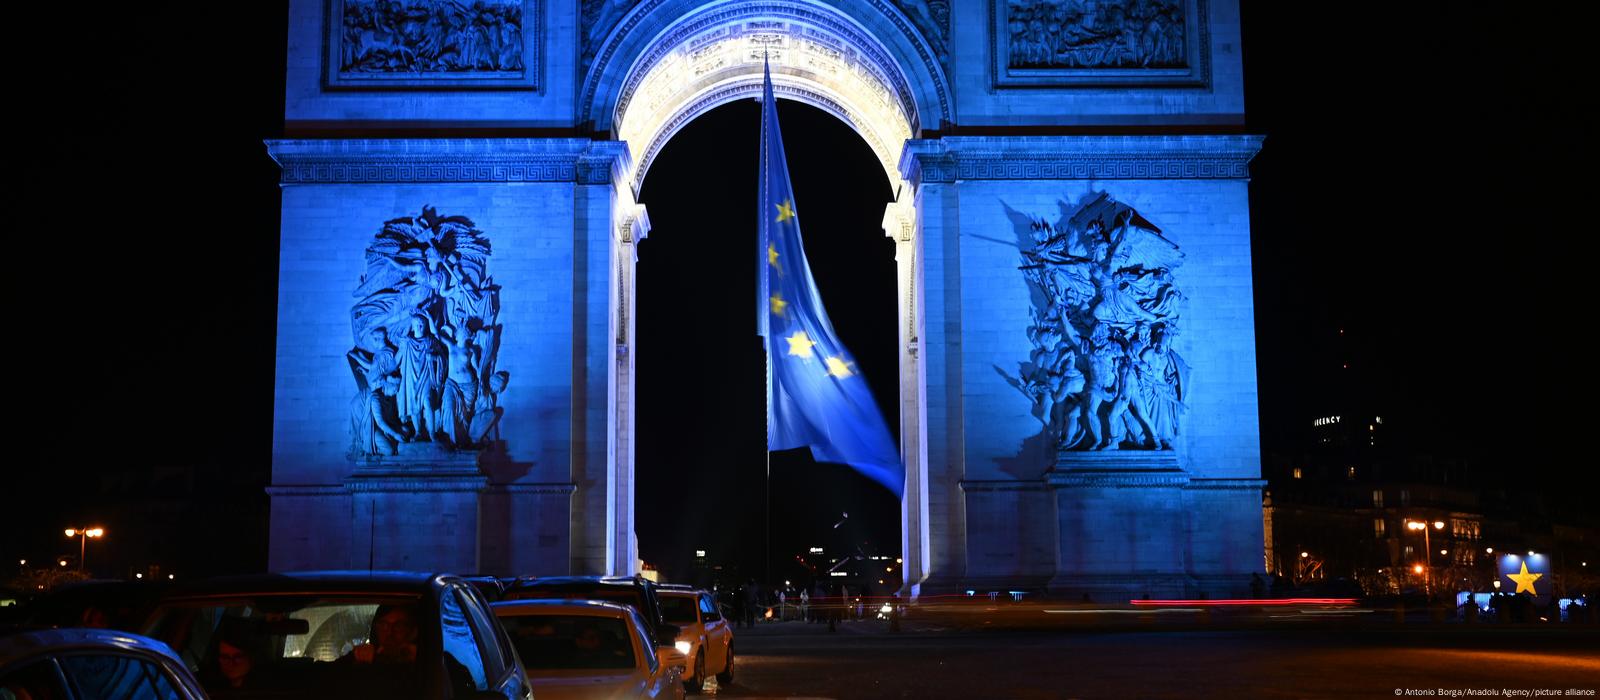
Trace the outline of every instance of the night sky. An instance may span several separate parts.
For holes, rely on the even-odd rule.
[[[1434,1],[1355,8],[1320,4],[1250,1],[1243,4],[1248,132],[1269,137],[1252,167],[1251,199],[1263,450],[1268,456],[1296,450],[1310,421],[1338,395],[1359,395],[1382,407],[1417,449],[1487,462],[1499,487],[1547,494],[1570,513],[1585,512],[1597,482],[1589,463],[1570,456],[1587,444],[1588,318],[1567,312],[1589,272],[1586,176],[1568,176],[1593,137],[1572,96],[1593,91],[1562,75],[1563,20]],[[264,567],[273,390],[279,191],[262,139],[282,137],[285,12],[271,3],[227,3],[198,12],[157,4],[72,19],[76,34],[38,33],[20,53],[50,59],[16,78],[12,111],[32,124],[15,134],[7,287],[14,427],[0,499],[0,562],[67,553],[60,529],[94,520],[114,533],[89,560],[105,576],[154,561],[184,572],[248,571]],[[741,101],[689,124],[659,158],[642,192],[656,229],[639,248],[639,538],[644,557],[673,573],[700,547],[756,571],[765,537],[761,357],[751,314],[758,105]],[[780,103],[807,249],[829,310],[895,428],[894,247],[878,228],[889,185],[864,145],[846,126],[809,107]],[[806,545],[861,546],[867,555],[898,552],[898,507],[891,496],[845,469],[780,452],[772,460],[772,558],[780,563]]]

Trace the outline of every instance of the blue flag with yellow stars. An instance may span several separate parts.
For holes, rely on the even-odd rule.
[[[832,328],[804,255],[798,215],[788,175],[769,72],[765,72],[763,85],[760,179],[760,224],[758,325],[768,356],[768,450],[809,447],[816,461],[847,464],[901,497],[905,477],[898,451],[862,375]]]
[[[1528,593],[1541,603],[1549,600],[1548,596],[1552,593],[1552,580],[1550,568],[1550,561],[1547,556],[1530,551],[1526,556],[1515,554],[1505,554],[1500,557],[1498,567],[1499,592],[1515,594]]]

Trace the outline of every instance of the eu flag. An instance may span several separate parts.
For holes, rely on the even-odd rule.
[[[788,175],[769,72],[764,72],[760,176],[760,223],[758,325],[768,356],[768,450],[809,447],[816,461],[846,464],[902,496],[905,476],[896,446],[861,374],[832,327],[805,258],[795,202]]]

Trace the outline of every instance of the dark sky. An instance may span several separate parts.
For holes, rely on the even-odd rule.
[[[1576,96],[1592,92],[1561,48],[1581,45],[1561,16],[1433,1],[1360,7],[1252,0],[1243,3],[1248,132],[1269,137],[1252,170],[1251,199],[1263,444],[1268,452],[1292,448],[1306,422],[1337,391],[1374,396],[1423,447],[1492,462],[1509,485],[1569,499],[1594,492],[1595,474],[1570,455],[1589,441],[1583,425],[1588,386],[1587,318],[1565,311],[1587,297],[1576,286],[1588,278],[1587,182],[1576,160],[1592,146],[1592,126],[1580,120]],[[18,52],[42,60],[15,72],[12,114],[29,124],[13,133],[7,358],[14,373],[11,443],[0,501],[0,561],[65,552],[60,528],[116,511],[117,548],[105,543],[109,574],[154,559],[180,569],[248,570],[264,563],[276,307],[278,174],[260,141],[282,135],[285,12],[273,3],[228,3],[203,10],[147,3],[56,20],[75,31],[29,33]],[[723,381],[729,374],[756,376],[761,360],[750,326],[750,243],[738,236],[753,222],[756,104],[724,106],[692,124],[668,146],[643,192],[657,230],[640,247],[640,542],[647,556],[673,568],[698,546],[755,558],[764,522],[759,382]],[[874,330],[893,317],[893,245],[877,231],[887,186],[861,141],[832,117],[786,102],[782,114],[808,248],[830,311],[886,409],[893,409],[893,341]],[[774,559],[825,535],[840,511],[852,514],[844,539],[890,554],[899,547],[894,500],[846,470],[782,454],[772,460]],[[672,388],[671,378],[686,376],[700,389]]]

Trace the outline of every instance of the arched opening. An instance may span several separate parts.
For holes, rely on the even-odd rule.
[[[727,584],[766,576],[768,499],[764,414],[764,358],[755,332],[756,196],[760,105],[742,99],[707,111],[682,128],[660,152],[640,192],[653,226],[650,241],[638,247],[635,347],[635,521],[640,557],[675,581]],[[899,432],[895,243],[880,235],[882,212],[894,193],[870,146],[851,127],[825,112],[796,101],[778,100],[798,207],[804,214],[807,255],[835,327],[856,360],[892,430]],[[844,556],[882,557],[840,567],[879,592],[899,588],[901,506],[896,496],[845,466],[814,463],[806,449],[773,453],[770,476],[770,568],[772,582],[807,585]]]
[[[638,401],[634,366],[642,352],[634,353],[632,326],[646,311],[634,308],[639,297],[652,293],[636,284],[637,243],[650,231],[653,217],[637,199],[652,167],[675,134],[717,107],[760,95],[764,65],[769,65],[778,103],[797,102],[817,108],[854,132],[852,144],[866,146],[872,166],[888,184],[887,206],[879,209],[872,231],[880,230],[893,240],[895,317],[881,321],[886,333],[892,333],[896,362],[891,364],[898,400],[884,410],[886,420],[899,429],[907,477],[905,498],[899,503],[903,569],[892,573],[912,591],[929,573],[928,485],[926,481],[925,376],[917,351],[922,293],[917,215],[913,192],[899,170],[901,151],[927,125],[938,128],[952,119],[949,92],[934,53],[897,8],[885,0],[742,0],[704,5],[695,0],[642,0],[617,24],[587,69],[579,96],[580,115],[597,132],[608,132],[626,148],[626,155],[612,172],[616,289],[612,310],[618,333],[618,363],[610,379],[613,407],[609,465],[613,469],[605,499],[606,571],[623,574],[636,570],[638,550],[636,494],[643,491],[636,472]],[[705,187],[700,200],[710,203],[732,202],[741,212],[754,197],[724,197]],[[754,187],[754,156],[748,162],[726,166]],[[757,395],[748,415],[761,417],[763,396]],[[811,218],[827,203],[805,205]],[[744,304],[739,318],[750,317],[753,304]],[[753,333],[739,347],[757,348]],[[739,226],[754,225],[745,212]],[[749,270],[747,258],[734,270]],[[753,132],[744,145],[755,147]]]

